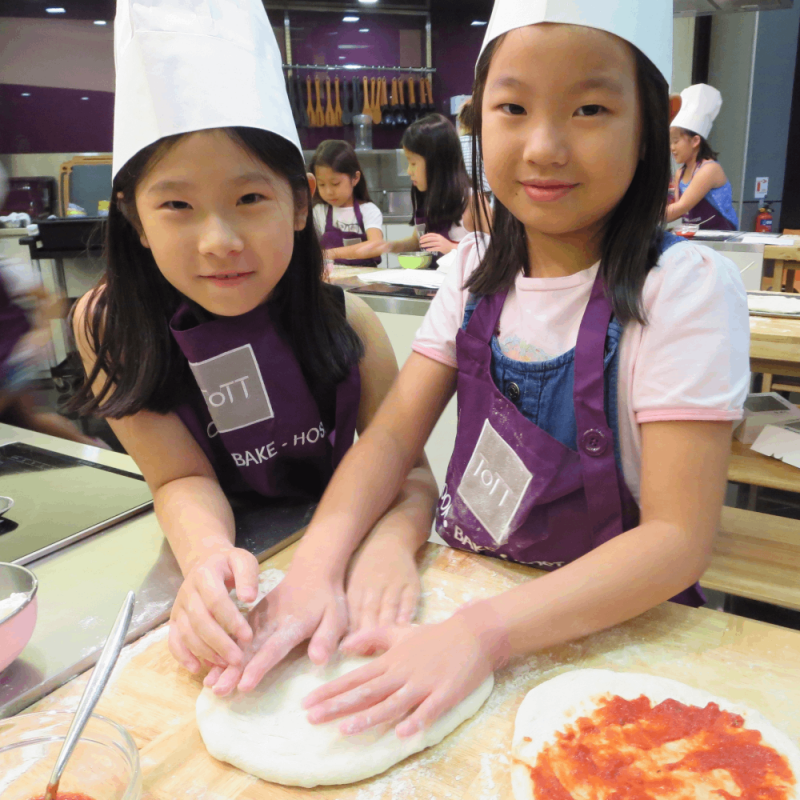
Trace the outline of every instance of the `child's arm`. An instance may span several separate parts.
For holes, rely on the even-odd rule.
[[[198,444],[176,415],[142,411],[129,417],[107,420],[114,432],[140,469],[153,495],[155,514],[185,577],[171,614],[170,648],[176,659],[192,672],[198,672],[201,660],[211,663],[239,663],[243,653],[232,637],[246,643],[252,636],[250,627],[229,596],[229,589],[235,587],[241,600],[254,600],[257,594],[258,565],[254,556],[245,550],[234,548],[234,523],[231,508],[220,487],[213,469]],[[85,332],[89,295],[85,295],[76,306],[73,325],[76,342],[88,376],[94,366],[95,356]],[[98,393],[106,381],[102,373],[92,387]]]
[[[420,238],[418,233],[415,229],[412,235],[402,240],[395,240],[387,242],[388,247],[384,252],[398,253],[411,252],[417,252],[420,248]]]
[[[531,653],[602,630],[640,614],[698,581],[708,565],[725,489],[732,427],[728,422],[671,421],[642,424],[642,489],[641,524],[562,568],[495,597],[466,606],[445,622],[400,633],[387,631],[357,636],[348,649],[355,651],[391,646],[386,655],[312,693],[304,703],[314,723],[356,714],[342,726],[346,733],[355,733],[386,722],[400,722],[415,706],[419,707],[397,727],[398,735],[406,736],[426,727],[463,699],[510,656]]]
[[[686,190],[677,201],[667,206],[666,221],[671,222],[691,211],[712,189],[725,185],[726,179],[721,166],[717,163],[707,162],[693,176]]]
[[[252,613],[253,642],[245,648],[246,669],[212,670],[205,682],[221,696],[237,689],[249,691],[296,646],[310,637],[308,655],[316,663],[324,663],[332,655],[347,626],[346,608],[332,611],[321,620],[312,617],[305,608],[303,592],[319,584],[343,587],[352,554],[371,530],[370,538],[359,555],[353,573],[360,572],[364,581],[360,589],[351,583],[348,589],[351,599],[358,603],[356,626],[369,625],[374,616],[385,619],[409,607],[408,591],[413,591],[416,569],[412,556],[429,535],[438,489],[423,454],[424,444],[455,388],[456,370],[412,352],[399,377],[391,345],[376,316],[361,299],[348,294],[348,317],[368,349],[361,366],[362,396],[358,426],[359,438],[337,469],[296,552],[287,576]],[[387,558],[394,559],[395,569],[376,575],[369,569],[358,570],[358,561],[365,558],[386,567]],[[387,587],[391,591],[385,605],[370,598]]]
[[[378,228],[367,228],[366,233],[367,241],[358,244],[339,247],[330,249],[326,251],[326,257],[332,260],[358,260],[378,257],[385,252],[385,246],[382,230]]]

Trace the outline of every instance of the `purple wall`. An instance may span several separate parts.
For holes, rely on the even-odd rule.
[[[0,153],[110,152],[112,148],[113,114],[114,93],[106,92],[6,84],[0,84]]]

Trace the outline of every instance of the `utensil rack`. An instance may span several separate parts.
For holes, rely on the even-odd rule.
[[[333,65],[335,66],[321,65],[282,64],[283,69],[288,70],[304,70],[333,72],[340,71],[347,72],[362,71],[367,70],[372,71],[393,72],[406,74],[410,73],[421,74],[428,74],[435,73],[437,69],[430,67],[417,68],[412,67],[369,66],[361,65]]]

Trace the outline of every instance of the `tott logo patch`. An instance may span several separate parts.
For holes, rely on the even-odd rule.
[[[498,545],[506,544],[510,533],[510,525],[532,478],[531,474],[511,447],[486,420],[480,436],[460,483],[457,492],[469,509],[480,522]]]
[[[200,388],[218,432],[223,433],[232,431],[275,417],[251,344],[247,344],[204,361],[189,364]]]

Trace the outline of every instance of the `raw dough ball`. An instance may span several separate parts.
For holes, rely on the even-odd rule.
[[[338,732],[342,719],[317,725],[308,722],[301,701],[316,688],[369,662],[372,658],[350,657],[332,661],[325,667],[318,667],[307,658],[307,642],[293,651],[283,663],[268,673],[256,689],[247,694],[220,698],[206,687],[198,698],[196,708],[197,720],[201,735],[210,755],[264,780],[287,785],[307,787],[353,783],[379,774],[411,755],[438,743],[461,723],[476,713],[492,691],[494,681],[492,675],[469,696],[426,731],[400,740],[394,732],[394,726],[384,725],[358,735],[344,736]]]

